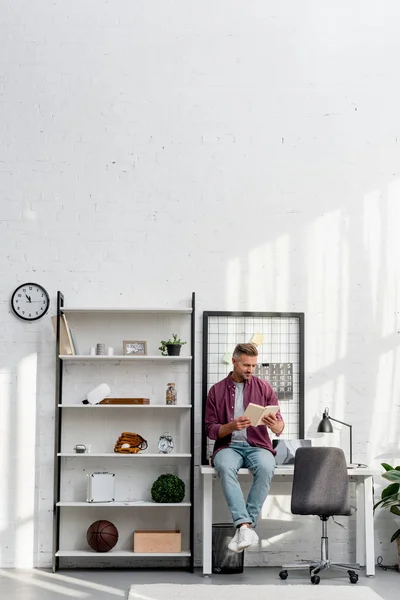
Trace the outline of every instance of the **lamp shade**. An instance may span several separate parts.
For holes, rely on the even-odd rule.
[[[327,411],[323,412],[323,417],[318,426],[317,431],[317,432],[326,433],[333,433],[333,428]]]

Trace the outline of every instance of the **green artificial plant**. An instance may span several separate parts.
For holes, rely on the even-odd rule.
[[[393,467],[386,463],[381,464],[385,471],[381,476],[391,482],[387,487],[382,490],[381,495],[381,500],[374,505],[374,510],[378,507],[385,508],[389,508],[390,512],[396,516],[400,516],[400,466]],[[392,542],[399,538],[400,538],[400,528],[393,533],[390,541]]]
[[[173,333],[172,336],[172,340],[170,337],[170,339],[166,341],[162,340],[159,349],[164,356],[168,355],[168,346],[181,346],[187,343],[178,338],[177,334]]]
[[[151,490],[151,496],[153,500],[158,503],[181,503],[185,495],[185,484],[180,478],[172,474],[163,474],[156,479],[153,484]]]

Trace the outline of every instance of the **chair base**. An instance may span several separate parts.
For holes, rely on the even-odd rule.
[[[312,584],[318,584],[320,581],[319,572],[329,569],[333,569],[347,572],[351,583],[358,583],[358,574],[360,570],[360,564],[344,563],[333,562],[327,559],[319,559],[321,560],[309,561],[305,561],[297,563],[286,564],[282,566],[282,570],[279,574],[280,578],[283,580],[287,579],[288,575],[288,570],[300,570],[309,569]]]

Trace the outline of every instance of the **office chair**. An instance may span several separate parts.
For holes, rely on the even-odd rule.
[[[302,515],[319,515],[322,523],[321,548],[321,555],[319,560],[305,561],[298,563],[283,565],[279,575],[282,580],[288,579],[288,569],[309,569],[312,584],[320,584],[319,572],[331,568],[346,571],[351,583],[357,584],[360,565],[356,564],[337,563],[329,561],[328,546],[327,521],[333,515],[351,515],[348,503],[348,475],[345,457],[342,449],[331,447],[300,448],[296,451],[291,502],[291,513]]]

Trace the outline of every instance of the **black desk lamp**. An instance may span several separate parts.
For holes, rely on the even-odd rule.
[[[352,463],[352,425],[345,423],[330,416],[328,408],[325,408],[322,419],[318,425],[317,432],[326,433],[333,433],[333,429],[331,421],[337,422],[350,428],[350,466]]]

